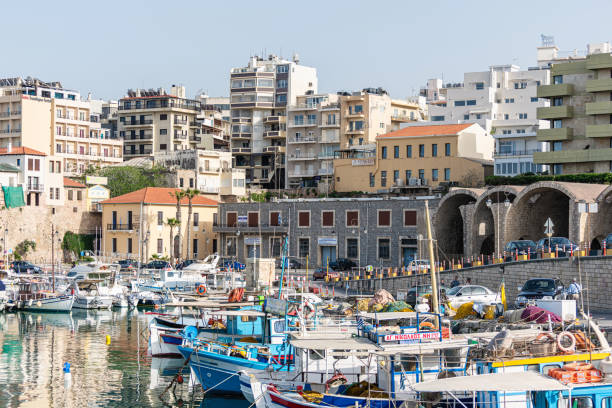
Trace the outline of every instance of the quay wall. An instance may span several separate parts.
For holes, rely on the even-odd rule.
[[[505,283],[506,293],[509,306],[514,304],[520,286],[527,280],[533,278],[560,278],[566,287],[571,283],[571,279],[575,278],[582,282],[586,308],[588,299],[591,311],[612,311],[612,256],[596,256],[594,257],[579,257],[551,259],[542,259],[495,264],[440,272],[440,280],[444,280],[446,286],[450,285],[455,276],[459,274],[459,280],[463,283],[467,278],[471,278],[472,284],[483,285],[495,291],[499,289],[502,279]],[[337,287],[347,287],[353,291],[364,293],[372,293],[381,287],[389,291],[392,295],[396,296],[398,290],[405,290],[417,284],[430,284],[430,274],[417,275],[353,280],[336,282]]]

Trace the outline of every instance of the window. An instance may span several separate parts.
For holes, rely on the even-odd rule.
[[[552,128],[562,128],[562,120],[560,119],[554,119],[556,120],[552,120]]]
[[[167,114],[160,114],[160,120],[167,120],[168,116],[167,118]]]
[[[198,239],[193,239],[192,250],[193,248],[193,257],[194,259],[197,258],[198,254]]]
[[[298,256],[301,258],[306,258],[309,254],[309,238],[299,238],[298,243],[299,252]]]
[[[420,144],[419,147],[419,157],[425,157],[425,146],[424,144]]]
[[[484,88],[484,83],[482,82],[477,82],[475,85],[476,90],[483,90]]]
[[[432,181],[438,181],[438,169],[432,169]]]
[[[28,158],[28,170],[33,170],[34,166],[34,160],[32,158]]]
[[[381,187],[385,187],[387,182],[387,172],[385,171],[381,171]]]
[[[53,188],[50,188],[49,199],[51,200],[55,199],[54,198],[53,194],[54,192]]]
[[[60,199],[60,188],[56,188],[55,191],[55,195],[56,199]]]
[[[450,168],[445,168],[444,171],[444,180],[446,181],[450,181]]]
[[[157,241],[157,252],[158,254],[162,254],[163,252],[163,240],[162,238],[158,238]]]
[[[381,149],[381,157],[382,159],[386,159],[387,157],[387,147],[385,146],[384,145]]]
[[[117,238],[112,238],[112,252],[115,253],[117,252]]]
[[[398,183],[400,182],[399,175],[399,170],[394,170],[393,175],[393,181],[394,183]]]
[[[281,238],[279,237],[271,237],[270,240],[270,256],[273,257],[280,257],[281,255]]]
[[[386,238],[379,238],[378,241],[378,259],[390,259],[390,239]]]
[[[537,102],[538,102],[538,97],[531,97],[530,100],[532,103]]]
[[[379,210],[378,213],[378,227],[390,227],[391,225],[391,210]]]
[[[308,211],[299,211],[298,214],[298,227],[310,227],[310,212]]]
[[[406,170],[405,173],[406,183],[408,186],[409,182],[409,181],[412,177],[411,170]]]
[[[399,146],[394,146],[394,158],[399,158]]]
[[[68,200],[72,201],[73,199],[73,190],[71,189],[69,190],[68,191]]]
[[[159,134],[162,135],[167,135],[167,129],[163,128],[159,130]]]
[[[160,150],[167,150],[167,144],[160,144]]]
[[[437,157],[438,148],[437,144],[432,144],[432,157]]]
[[[193,216],[193,226],[197,227],[198,225],[199,227],[199,213],[194,213]]]
[[[278,94],[276,100],[277,103],[286,103],[287,101],[287,95],[285,94]]]
[[[280,226],[281,219],[281,215],[280,212],[276,211],[274,212],[270,212],[270,216],[269,214],[270,220],[270,225],[273,226]]]
[[[552,106],[563,106],[563,97],[555,97],[553,98],[552,99]]]
[[[467,106],[472,106],[476,105],[476,100],[467,100],[466,103]]]
[[[288,73],[288,65],[278,65],[277,68],[277,73]]]
[[[194,186],[194,180],[195,179],[191,178],[189,180],[189,188],[193,188]]]
[[[465,101],[463,100],[458,100],[454,101],[454,106],[465,106]]]
[[[334,211],[328,210],[326,211],[322,211],[322,219],[321,223],[322,227],[333,227],[334,225]]]
[[[509,114],[504,114],[504,120],[508,120],[509,118]]]
[[[127,253],[130,254],[133,252],[132,243],[132,238],[127,238]]]
[[[469,120],[469,114],[465,114],[464,116],[464,120]]]
[[[179,180],[179,185],[181,188],[184,187],[184,180],[185,179],[181,178]]]
[[[445,143],[445,156],[451,156],[451,144],[449,143]]]
[[[573,408],[593,408],[593,402],[591,398],[591,397],[586,396],[582,396],[580,397],[575,397],[571,398],[571,404],[569,405]],[[609,400],[608,402],[602,401],[602,407],[600,408],[605,408],[609,406]]]
[[[526,119],[528,118],[528,114],[526,113],[519,113],[519,119]]]
[[[559,175],[563,174],[562,169],[563,171],[563,165],[561,164],[554,164],[553,167],[553,174],[558,175]]]
[[[350,210],[346,212],[346,226],[349,227],[355,227],[359,226],[359,211],[357,210]]]
[[[226,223],[228,227],[236,227],[237,223],[237,213],[235,212],[227,212],[226,215]]]
[[[348,238],[346,242],[347,243],[346,248],[346,257],[352,259],[358,259],[359,257],[359,250],[358,239],[356,238]]]
[[[416,226],[417,224],[417,212],[414,210],[404,210],[404,226]]]
[[[163,213],[162,211],[158,211],[157,214],[157,225],[159,226],[163,226]]]
[[[277,80],[277,88],[287,88],[288,86],[288,81],[285,79],[279,79],[281,80]]]
[[[420,180],[424,180],[425,178],[425,170],[423,169],[419,169],[418,174],[419,172],[419,178]]]
[[[563,76],[561,75],[556,75],[554,76],[553,77],[553,84],[562,84],[563,82]]]
[[[226,245],[225,249],[227,257],[228,256],[236,256],[237,246],[237,241],[236,237],[230,237],[226,238]]]
[[[259,219],[258,221],[259,213],[257,212],[250,212],[249,211],[247,221],[248,219],[248,226],[251,227],[257,227],[259,224]]]
[[[433,121],[443,121],[445,120],[445,116],[432,116],[431,119]]]
[[[412,156],[412,145],[407,145],[406,148],[406,156],[407,158],[411,158]]]
[[[560,141],[554,141],[552,147],[552,151],[561,151],[562,149],[562,142]]]
[[[375,177],[373,173],[369,173],[369,183],[370,187],[375,187]]]

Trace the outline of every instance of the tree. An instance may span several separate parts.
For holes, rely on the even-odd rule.
[[[188,189],[185,191],[185,195],[188,200],[188,211],[187,230],[187,234],[186,238],[187,242],[187,254],[186,258],[190,257],[192,253],[191,242],[191,230],[192,206],[192,202],[193,198],[201,194],[200,190],[194,189]]]
[[[31,251],[36,249],[36,244],[34,241],[30,240],[24,240],[15,246],[14,253],[14,257],[17,261],[18,260],[24,259],[27,255],[27,253]]]
[[[178,226],[180,227],[180,222],[175,218],[168,218],[166,222],[166,223],[170,228],[170,234],[169,251],[170,257],[174,259],[176,255],[174,252],[174,228]]]
[[[147,187],[170,187],[169,169],[159,166],[154,166],[150,169],[146,168],[127,166],[109,166],[101,168],[88,169],[86,174],[101,176],[108,178],[107,186],[110,190],[111,198],[134,191]]]
[[[177,189],[173,192],[169,193],[176,201],[176,219],[178,223],[178,231],[177,235],[178,237],[178,252],[179,250],[178,258],[181,258],[181,248],[182,250],[181,241],[181,225],[182,227],[181,218],[181,202],[186,196],[186,191]]]

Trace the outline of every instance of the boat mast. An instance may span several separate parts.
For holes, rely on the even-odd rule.
[[[55,269],[54,250],[55,236],[56,232],[54,228],[54,224],[52,222],[51,227],[52,227],[51,234],[51,238],[52,244],[51,248],[52,274],[52,291],[54,294],[55,290]]]
[[[432,313],[439,313],[438,296],[438,292],[436,274],[436,267],[434,253],[433,241],[431,227],[429,210],[428,205],[428,200],[425,200],[425,211],[427,231],[428,244],[430,263],[430,269],[432,289]]]

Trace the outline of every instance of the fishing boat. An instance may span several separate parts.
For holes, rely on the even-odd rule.
[[[76,298],[75,299],[73,307],[77,309],[105,309],[109,310],[113,305],[113,296],[110,295],[101,290],[102,285],[104,284],[104,280],[99,280],[88,279],[86,280],[82,280],[76,281],[73,287]]]
[[[58,293],[54,291],[51,283],[41,278],[36,279],[21,277],[15,285],[17,288],[9,302],[15,304],[18,309],[29,311],[60,312],[70,312],[72,308],[75,299],[74,295]]]

